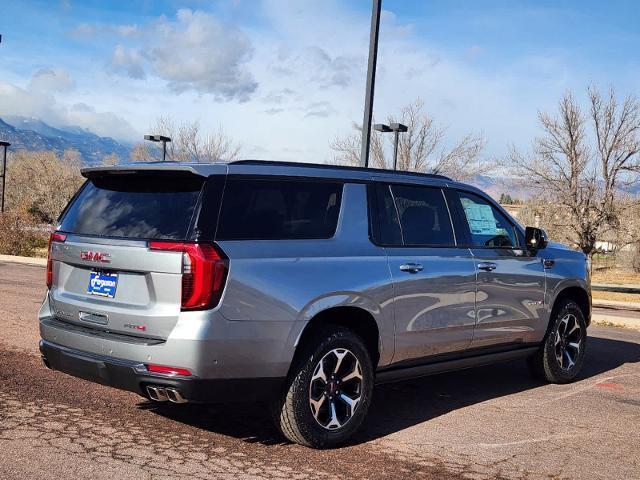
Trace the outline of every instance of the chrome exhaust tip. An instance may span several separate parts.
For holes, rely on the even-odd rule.
[[[51,367],[49,362],[45,355],[41,355],[41,359],[46,368],[52,370],[52,367]]]
[[[147,386],[146,389],[148,395],[151,400],[158,402],[164,402],[169,400],[167,393],[165,389],[161,387],[151,386]]]
[[[179,404],[187,403],[187,401],[176,388],[166,388],[165,391],[169,401]]]

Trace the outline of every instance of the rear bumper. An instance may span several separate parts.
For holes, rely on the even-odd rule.
[[[285,378],[276,377],[229,379],[205,379],[194,377],[182,377],[156,374],[148,372],[144,364],[103,356],[68,348],[45,340],[40,340],[40,349],[43,360],[47,367],[80,378],[116,388],[133,392],[147,397],[146,386],[157,386],[177,389],[188,402],[197,403],[221,403],[267,401],[279,392]]]

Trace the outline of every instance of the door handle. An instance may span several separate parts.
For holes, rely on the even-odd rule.
[[[405,263],[407,264],[403,264],[399,267],[401,271],[411,273],[417,273],[423,270],[423,266],[422,264],[414,263]]]
[[[553,259],[543,259],[542,262],[545,269],[552,268],[555,264],[555,260]]]
[[[481,262],[479,263],[478,264],[478,269],[485,271],[492,271],[496,269],[497,268],[497,264],[492,262]]]

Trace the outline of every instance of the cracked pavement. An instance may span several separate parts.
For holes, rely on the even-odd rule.
[[[462,478],[519,478],[528,479],[583,478],[640,479],[640,331],[590,327],[586,366],[578,382],[568,385],[543,385],[529,378],[524,361],[479,368],[379,387],[365,425],[350,447],[327,451],[316,451],[283,442],[274,430],[263,405],[221,405],[209,406],[152,404],[137,395],[105,387],[45,369],[39,358],[36,314],[44,293],[44,270],[39,267],[0,263],[0,453],[0,478],[135,478],[140,479],[199,478]]]

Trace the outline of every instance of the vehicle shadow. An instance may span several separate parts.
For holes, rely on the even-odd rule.
[[[350,443],[355,445],[397,432],[461,408],[496,398],[541,387],[545,384],[530,377],[525,361],[521,360],[443,374],[376,387],[371,408],[363,426]],[[262,404],[242,404],[192,405],[178,406],[145,402],[138,406],[176,421],[209,431],[267,445],[280,444],[284,442],[273,426],[266,406]],[[589,337],[587,358],[579,379],[584,380],[614,369],[626,363],[640,362],[640,344],[598,337]]]

